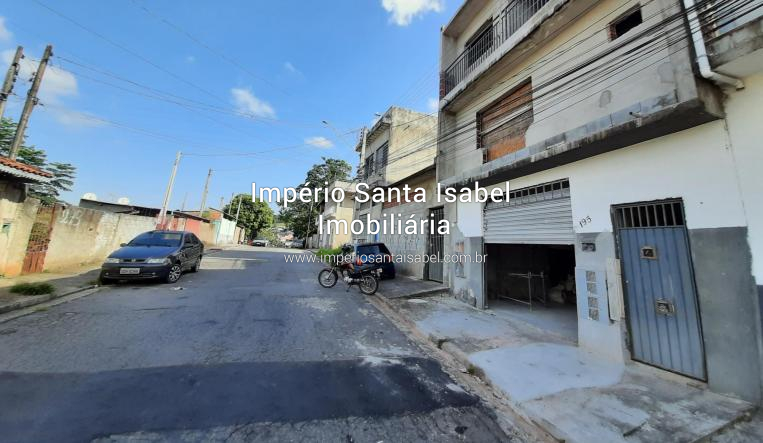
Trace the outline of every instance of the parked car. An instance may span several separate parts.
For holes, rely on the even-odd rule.
[[[174,283],[178,281],[184,271],[197,272],[200,266],[204,249],[203,243],[192,233],[179,231],[149,231],[139,235],[128,243],[124,244],[107,258],[102,266],[100,277],[102,283],[107,283],[118,280],[161,279],[168,283]]]
[[[364,263],[372,263],[381,268],[382,272],[381,277],[388,279],[394,279],[396,272],[392,254],[384,243],[363,243],[355,246],[355,256],[364,259]]]
[[[265,239],[254,239],[252,242],[252,246],[266,247],[269,245],[269,241]]]
[[[305,242],[304,244],[304,240],[294,239],[291,244],[291,248],[295,248],[299,249],[304,248]]]

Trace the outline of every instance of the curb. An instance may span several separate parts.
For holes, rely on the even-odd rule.
[[[97,285],[90,285],[85,287],[80,288],[60,294],[55,293],[37,296],[33,299],[28,299],[22,300],[12,303],[6,305],[0,306],[0,314],[3,314],[30,307],[60,298],[98,287]]]
[[[547,422],[542,423],[525,412],[514,402],[507,398],[505,394],[492,384],[484,374],[484,370],[476,366],[469,361],[467,354],[455,345],[444,339],[425,333],[419,329],[413,321],[394,306],[391,300],[401,300],[406,298],[388,299],[382,296],[378,297],[368,296],[367,299],[378,308],[381,308],[373,302],[377,299],[383,307],[382,313],[395,323],[401,324],[407,329],[408,335],[412,336],[414,340],[422,342],[436,349],[436,353],[447,355],[452,360],[463,368],[460,372],[465,372],[478,380],[487,388],[487,392],[481,396],[484,401],[489,401],[489,394],[504,407],[504,412],[515,420],[512,424],[539,441],[561,443],[567,441],[553,425]],[[447,359],[439,357],[440,363],[448,363]]]
[[[407,299],[421,297],[429,296],[433,296],[449,292],[448,291],[448,288],[434,288],[432,289],[424,289],[399,296],[393,296],[391,297],[384,294],[384,291],[377,291],[379,295],[383,296],[386,300],[394,300]]]

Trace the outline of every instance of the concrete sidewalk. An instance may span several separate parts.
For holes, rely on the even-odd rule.
[[[386,299],[386,304],[397,312],[416,333],[424,336],[460,361],[466,371],[477,376],[500,392],[506,401],[516,413],[535,424],[560,441],[580,442],[599,441],[615,442],[696,441],[713,437],[734,435],[736,423],[749,420],[755,408],[749,403],[707,391],[698,383],[676,376],[661,377],[657,371],[642,365],[626,365],[603,360],[579,347],[567,337],[554,331],[548,331],[514,317],[475,309],[448,296],[435,296],[426,298]],[[743,430],[762,429],[758,424],[748,425]]]
[[[50,273],[46,272],[26,275],[10,278],[0,278],[0,314],[32,306],[94,287],[99,276],[100,267],[88,266],[63,273]],[[9,288],[18,283],[36,283],[45,282],[52,284],[55,288],[54,293],[34,296],[29,296],[11,293]]]
[[[377,292],[381,295],[389,299],[421,297],[444,293],[448,291],[447,287],[440,283],[432,281],[428,281],[400,275],[393,279],[380,281],[379,288]]]

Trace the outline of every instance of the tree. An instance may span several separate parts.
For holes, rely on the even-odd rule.
[[[272,208],[265,202],[258,199],[253,202],[251,194],[239,194],[234,197],[230,203],[223,208],[223,211],[231,215],[235,216],[238,211],[238,222],[245,227],[246,233],[246,238],[250,239],[255,237],[262,231],[272,226],[274,222],[274,214]],[[240,200],[241,204],[240,211],[238,209]]]
[[[76,167],[68,163],[52,162],[48,162],[46,152],[33,146],[28,146],[24,145],[25,137],[15,160],[44,170],[53,174],[53,178],[50,183],[32,186],[32,190],[31,194],[35,197],[47,202],[53,202],[57,200],[61,192],[66,192],[71,190],[76,176]],[[8,156],[10,152],[10,146],[16,131],[16,124],[10,119],[4,118],[0,120],[0,155]]]
[[[280,219],[293,231],[296,238],[304,239],[316,232],[315,222],[318,216],[320,201],[310,202],[303,202],[299,200],[284,207],[283,202],[280,202]],[[348,180],[353,167],[344,160],[322,157],[323,163],[313,165],[306,175],[305,184],[297,187],[297,191],[306,187],[312,189],[323,188],[338,180]]]

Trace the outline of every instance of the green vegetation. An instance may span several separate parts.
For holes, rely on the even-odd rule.
[[[253,202],[251,194],[239,194],[234,197],[230,203],[223,208],[223,211],[235,217],[238,212],[238,222],[245,227],[247,239],[253,239],[263,235],[266,230],[272,226],[274,222],[274,214],[272,208],[265,202],[258,199]],[[241,203],[239,212],[239,201]]]
[[[309,235],[316,234],[315,221],[318,216],[320,201],[310,202],[303,202],[299,200],[288,204],[285,209],[281,203],[279,221],[285,223],[287,227],[293,231],[296,239],[306,239]],[[322,157],[323,163],[314,165],[306,174],[305,185],[296,186],[296,191],[306,187],[312,189],[323,188],[337,180],[348,180],[352,170],[352,166],[344,160]]]
[[[31,296],[38,295],[48,294],[54,292],[55,288],[52,284],[45,282],[39,282],[35,283],[18,283],[14,285],[9,289],[11,293]]]
[[[50,183],[35,185],[31,187],[31,195],[36,198],[48,203],[52,203],[58,200],[60,193],[70,191],[73,185],[76,174],[76,167],[68,163],[50,162],[47,160],[47,156],[44,150],[22,144],[17,156],[16,160],[22,163],[37,167],[53,174],[53,178]],[[3,118],[0,121],[0,155],[5,156],[9,154],[11,143],[16,131],[16,124],[11,119]]]
[[[324,248],[319,249],[317,254],[321,260],[325,262],[333,260],[336,256],[341,255],[342,251],[341,248],[330,249]]]

